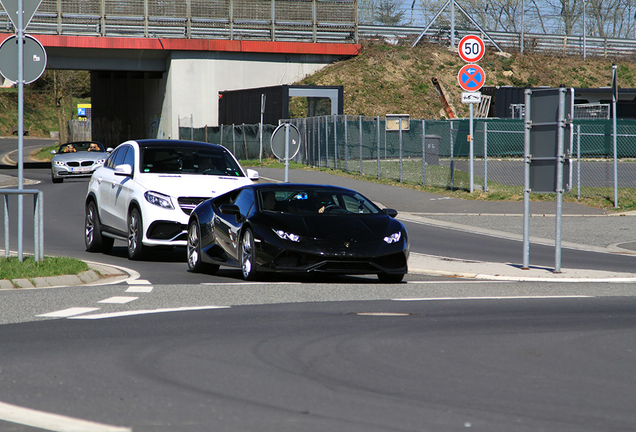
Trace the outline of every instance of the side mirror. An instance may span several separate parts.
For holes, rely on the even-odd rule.
[[[58,153],[57,152],[56,150],[52,150],[51,149],[50,154],[54,155]]]
[[[258,171],[251,169],[247,169],[247,175],[250,180],[254,181],[258,181],[259,179],[259,175]]]
[[[114,149],[112,147],[108,147],[106,150],[107,153],[111,153]]]
[[[222,214],[231,215],[240,215],[240,210],[238,206],[231,204],[224,204],[219,207],[219,209]]]
[[[382,210],[385,214],[393,218],[395,218],[398,214],[397,210],[388,208],[386,208]]]
[[[115,167],[115,169],[114,174],[120,176],[132,176],[132,167],[128,164],[123,164]]]

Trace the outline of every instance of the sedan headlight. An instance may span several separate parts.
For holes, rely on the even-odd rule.
[[[65,166],[65,163],[63,161],[57,160],[53,162],[56,166],[60,166],[61,167]]]
[[[95,165],[102,165],[104,164],[106,159],[99,159],[94,162]]]
[[[401,238],[401,232],[397,232],[390,235],[391,236],[384,237],[383,241],[384,240],[387,244],[390,244],[398,242]]]
[[[167,209],[175,209],[169,196],[155,192],[147,191],[144,195],[145,199],[150,203],[157,206]]]
[[[281,239],[288,240],[295,242],[299,242],[301,237],[295,234],[286,232],[282,230],[273,230]]]

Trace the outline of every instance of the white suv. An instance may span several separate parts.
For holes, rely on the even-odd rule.
[[[171,140],[138,140],[123,142],[110,154],[103,167],[98,168],[91,177],[85,202],[85,248],[91,252],[109,252],[116,238],[127,242],[129,259],[141,259],[148,246],[186,246],[188,217],[192,210],[202,201],[258,180],[258,172],[249,169],[245,172],[233,155],[222,146],[200,142]]]

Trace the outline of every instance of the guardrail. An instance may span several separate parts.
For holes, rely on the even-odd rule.
[[[33,195],[34,205],[34,258],[36,263],[44,258],[44,235],[43,222],[44,218],[43,207],[43,192],[38,190],[16,189],[0,189],[0,195],[4,196],[3,202],[4,212],[4,240],[5,257],[9,257],[10,253],[9,232],[9,196],[14,195],[22,196],[23,195]],[[19,247],[19,257],[22,261],[21,251],[21,247]]]
[[[524,52],[551,53],[563,55],[587,55],[603,57],[633,56],[636,51],[636,40],[630,39],[587,37],[580,35],[559,35],[524,33]],[[363,40],[382,39],[396,42],[403,39],[411,39],[419,36],[426,27],[406,27],[400,26],[394,27],[363,25],[358,25],[358,37]],[[521,33],[513,33],[488,31],[488,36],[500,46],[516,51],[520,51],[521,45]],[[437,43],[450,44],[450,30],[446,28],[429,28],[425,34],[423,40]],[[475,30],[456,29],[455,34],[456,44],[460,41],[463,36],[480,33]],[[482,37],[486,45],[495,46],[486,38]]]

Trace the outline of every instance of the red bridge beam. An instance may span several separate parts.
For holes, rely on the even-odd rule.
[[[335,55],[352,56],[359,55],[361,50],[361,44],[321,43],[294,42],[199,39],[174,39],[111,37],[68,36],[37,34],[33,35],[44,47],[67,48],[102,49],[143,50],[192,51],[240,52],[259,53]],[[0,33],[0,43],[13,34]]]

